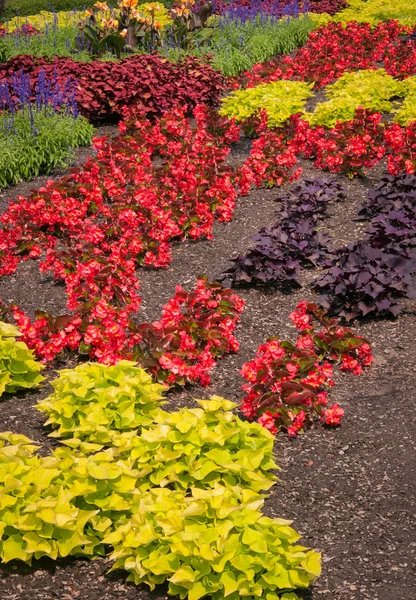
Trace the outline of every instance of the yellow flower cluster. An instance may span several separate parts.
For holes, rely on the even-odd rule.
[[[55,13],[47,11],[42,11],[36,15],[22,17],[17,16],[6,23],[7,31],[11,32],[20,27],[24,24],[28,23],[38,29],[43,30],[46,25],[51,26],[56,22],[57,27],[65,27],[75,25],[81,21],[85,20],[88,15],[87,11],[60,11]]]
[[[168,11],[164,5],[160,3],[156,2],[148,2],[150,3],[141,4],[137,11],[138,15],[146,19],[151,19],[152,17],[156,28],[162,29],[168,25],[173,23]]]

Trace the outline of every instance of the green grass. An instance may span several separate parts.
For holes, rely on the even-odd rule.
[[[55,112],[50,108],[43,108],[38,111],[32,108],[32,116],[29,107],[25,108],[16,112],[13,120],[9,112],[0,115],[0,189],[21,181],[28,180],[37,175],[50,172],[54,167],[65,167],[70,163],[74,148],[90,144],[94,133],[94,128],[82,117],[74,118],[73,116]],[[32,121],[36,131],[33,130]]]

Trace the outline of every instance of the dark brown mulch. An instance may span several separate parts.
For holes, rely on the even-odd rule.
[[[303,535],[303,543],[323,551],[323,573],[306,598],[336,600],[410,600],[416,597],[414,516],[415,512],[415,471],[412,461],[415,446],[414,387],[416,312],[414,303],[405,302],[403,314],[396,320],[369,321],[357,325],[357,330],[373,344],[375,364],[361,377],[337,373],[332,398],[344,405],[346,416],[340,429],[315,428],[294,440],[279,435],[276,441],[276,457],[281,467],[280,480],[266,502],[265,511],[271,516],[293,519],[295,528]],[[158,272],[141,270],[142,319],[151,320],[159,317],[161,306],[173,295],[176,283],[191,288],[198,273],[214,278],[227,266],[227,259],[245,251],[257,230],[274,222],[278,190],[258,190],[239,200],[232,223],[215,225],[214,241],[188,242],[175,246],[171,268]],[[105,575],[110,563],[101,559],[96,561],[70,560],[54,563],[45,560],[33,566],[5,565],[0,568],[0,599],[11,600],[118,600],[167,598],[165,587],[160,588],[154,593],[125,583],[122,575]],[[248,304],[236,333],[241,344],[240,353],[224,358],[213,372],[211,385],[205,389],[194,388],[170,394],[170,405],[174,408],[192,404],[192,398],[219,394],[237,401],[242,399],[240,368],[255,352],[258,345],[271,335],[290,337],[295,334],[287,316],[299,300],[316,298],[309,287],[290,294],[251,289],[239,291]],[[24,264],[16,276],[0,280],[0,297],[18,302],[31,312],[36,307],[62,312],[65,302],[63,289],[47,281],[37,273],[36,263]],[[342,181],[347,188],[346,201],[333,207],[331,216],[324,223],[338,245],[361,238],[364,225],[352,222],[367,190],[382,174],[381,166],[366,180]],[[47,448],[51,443],[42,427],[43,417],[31,406],[51,389],[47,384],[43,390],[7,398],[2,404],[0,430],[13,430],[27,435]],[[246,154],[250,142],[246,141],[233,152],[236,161]],[[320,173],[304,162],[304,174],[322,177]],[[312,273],[305,273],[305,281],[311,281]]]

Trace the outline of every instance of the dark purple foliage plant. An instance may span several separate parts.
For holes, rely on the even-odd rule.
[[[411,298],[415,296],[416,251],[416,175],[400,174],[394,176],[388,175],[373,189],[369,191],[367,199],[359,211],[360,216],[369,221],[365,240],[349,245],[338,251],[328,271],[315,281],[315,287],[321,295],[321,303],[333,314],[345,317],[348,320],[369,315],[374,316],[396,315],[400,312],[399,299],[406,297]]]
[[[255,245],[246,254],[235,259],[233,266],[220,277],[226,286],[235,286],[241,284],[262,285],[273,285],[283,288],[300,287],[300,270],[318,265],[324,266],[330,263],[331,252],[328,246],[330,239],[328,235],[316,229],[319,218],[325,215],[329,203],[343,199],[342,188],[334,179],[306,179],[294,186],[284,195],[280,197],[281,206],[279,212],[280,222],[272,227],[261,229],[253,238]]]

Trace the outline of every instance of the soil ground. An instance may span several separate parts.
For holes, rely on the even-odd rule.
[[[415,505],[415,396],[414,387],[416,316],[415,303],[404,302],[402,314],[395,320],[373,320],[356,324],[357,332],[367,338],[374,347],[375,363],[360,377],[337,372],[331,398],[344,406],[346,414],[340,429],[325,429],[318,426],[292,441],[279,434],[275,446],[277,462],[281,467],[280,478],[266,502],[265,510],[271,516],[291,519],[304,544],[323,552],[323,574],[304,598],[316,600],[411,600],[416,597],[415,557],[416,541],[414,525]],[[171,267],[163,271],[141,271],[142,320],[158,319],[162,305],[174,294],[176,283],[190,289],[199,273],[215,279],[228,265],[228,259],[244,252],[258,229],[276,222],[276,200],[280,189],[254,191],[239,200],[232,223],[215,225],[213,241],[187,242],[175,245]],[[90,562],[84,560],[40,561],[31,567],[18,564],[0,566],[0,600],[161,600],[167,598],[165,586],[152,593],[125,582],[123,574],[106,575],[109,561],[101,559]],[[240,368],[244,362],[253,357],[258,345],[271,335],[293,338],[295,332],[287,316],[301,299],[317,300],[308,284],[317,272],[305,272],[305,287],[291,294],[250,289],[237,291],[247,303],[236,333],[241,345],[239,353],[222,359],[212,374],[212,384],[207,388],[191,388],[169,394],[170,406],[174,408],[193,404],[193,399],[218,394],[236,401],[242,400]],[[65,290],[37,271],[36,261],[22,264],[16,275],[0,280],[0,297],[5,301],[15,301],[31,313],[36,307],[60,315],[65,309]],[[369,187],[378,181],[384,170],[380,166],[365,179],[351,181],[341,178],[346,190],[346,200],[333,206],[324,224],[334,238],[334,245],[340,245],[362,237],[364,225],[353,221]],[[45,385],[41,390],[8,397],[2,403],[0,429],[23,433],[41,444],[44,454],[52,444],[43,427],[43,417],[32,406],[50,392],[50,385]],[[29,193],[27,189],[39,187],[39,181],[13,187],[8,197]],[[247,155],[250,142],[244,141],[233,150],[233,160],[239,161]],[[304,161],[304,176],[323,176]],[[72,366],[68,361],[55,367]]]

